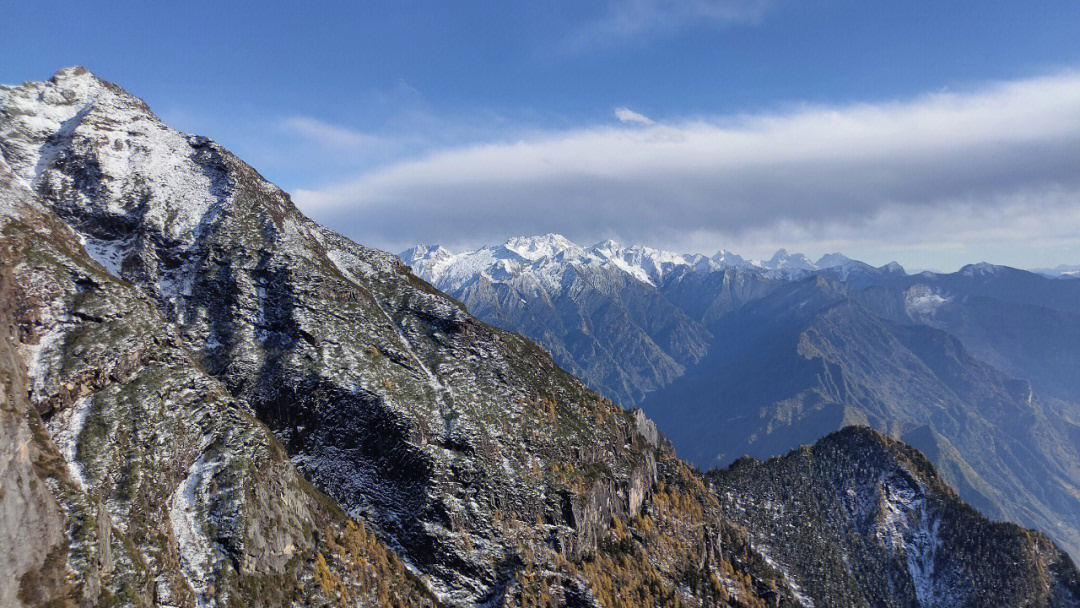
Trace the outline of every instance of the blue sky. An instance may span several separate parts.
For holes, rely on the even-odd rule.
[[[1080,262],[1080,245],[1067,229],[1080,228],[1077,167],[1062,156],[1080,149],[1071,129],[1080,56],[1080,2],[890,2],[749,0],[639,1],[625,2],[365,2],[356,5],[273,3],[221,6],[229,3],[7,3],[0,45],[0,83],[45,79],[61,66],[81,64],[143,98],[168,124],[217,139],[291,193],[305,211],[362,242],[394,250],[419,240],[466,248],[519,234],[557,231],[583,243],[610,237],[670,248],[710,252],[722,247],[761,256],[782,245],[816,255],[838,248],[880,264],[895,258],[909,266],[951,268],[976,258],[1028,267]],[[955,134],[950,129],[989,106],[995,110]],[[786,150],[808,145],[807,157],[787,157]],[[877,161],[852,167],[851,152]],[[850,139],[831,142],[839,127]],[[825,140],[820,159],[812,147]]]

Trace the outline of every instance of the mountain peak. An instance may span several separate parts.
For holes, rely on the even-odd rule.
[[[237,199],[229,196],[226,173],[233,168],[254,179],[254,171],[205,138],[178,132],[161,122],[141,99],[77,66],[57,71],[51,80],[26,82],[18,86],[0,87],[0,150],[11,169],[30,190],[61,191],[79,202],[79,235],[94,243],[87,252],[107,268],[125,269],[131,225],[140,225],[168,243],[193,246],[205,230]],[[260,182],[260,194],[266,194],[280,206],[274,218],[282,222],[296,219],[297,213],[283,193],[267,182]]]
[[[145,102],[118,86],[99,77],[86,68],[78,65],[61,68],[48,81],[24,83],[20,88],[30,88],[38,90],[42,93],[41,98],[48,106],[68,106],[71,114],[77,114],[90,104],[101,104],[109,108],[126,108],[135,107],[143,111],[150,112]]]
[[[771,259],[761,265],[769,270],[815,270],[818,268],[804,254],[798,253],[791,254],[785,248],[779,248]]]
[[[97,79],[88,69],[82,66],[77,65],[61,68],[55,73],[51,79],[52,82],[56,82],[73,78],[86,77]]]
[[[601,241],[592,246],[591,249],[596,250],[608,250],[613,251],[618,250],[624,247],[618,242],[614,240],[609,238]]]
[[[722,267],[738,267],[745,266],[747,263],[743,257],[725,249],[721,249],[709,259]]]
[[[533,261],[557,256],[562,253],[581,250],[581,248],[561,235],[554,233],[549,233],[541,236],[521,237],[514,237],[507,240],[504,245],[505,248],[519,255],[527,260]]]
[[[853,261],[852,259],[845,255],[838,252],[833,252],[821,256],[816,263],[814,264],[820,268],[829,268],[838,266],[842,266]]]
[[[434,260],[444,259],[453,255],[449,250],[439,245],[433,245],[419,244],[400,253],[399,257],[407,263],[416,261],[429,259]]]
[[[967,276],[980,276],[996,274],[1005,267],[992,264],[986,261],[982,262],[965,265],[959,271],[960,274]]]
[[[879,269],[888,272],[895,273],[906,274],[906,270],[897,261],[893,261],[884,265]]]

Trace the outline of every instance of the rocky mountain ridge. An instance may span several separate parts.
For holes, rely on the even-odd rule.
[[[712,256],[671,252],[640,245],[625,246],[610,239],[585,247],[575,244],[559,234],[513,237],[500,246],[491,246],[454,253],[441,246],[418,245],[399,254],[400,258],[420,276],[449,292],[456,291],[477,275],[482,274],[490,278],[527,272],[539,277],[552,274],[556,263],[588,265],[619,269],[637,279],[658,287],[673,270],[685,268],[709,272],[732,268],[752,268],[771,272],[772,276],[800,276],[807,272],[831,269],[856,270],[873,270],[872,266],[838,253],[824,254],[815,263],[803,254],[780,249],[768,260],[746,260],[742,256],[722,249]],[[895,263],[886,267],[896,269]]]
[[[702,358],[712,337],[708,325],[740,300],[702,302],[700,292],[723,292],[728,300],[732,289],[745,294],[766,292],[770,286],[820,272],[846,277],[854,273],[904,272],[895,264],[877,269],[837,253],[822,256],[815,264],[802,254],[790,254],[781,248],[770,260],[748,260],[722,249],[710,258],[700,254],[682,254],[607,240],[584,248],[555,233],[541,236],[512,238],[500,246],[487,247],[455,254],[439,246],[418,245],[398,255],[423,279],[464,303],[469,311],[486,321],[525,334],[552,352],[559,364],[586,380],[593,388],[627,406],[641,402],[647,394],[668,385]],[[698,283],[723,283],[702,290]]]
[[[1017,535],[1013,524],[992,523],[958,499],[923,454],[868,428],[849,427],[784,456],[766,461],[740,460],[728,469],[708,473],[709,486],[721,500],[725,514],[748,528],[758,547],[801,593],[813,598],[814,605],[956,607],[960,606],[1023,605],[1042,593],[1027,586],[1036,575],[1022,570],[1032,555],[1041,555],[1051,543],[1045,535],[1031,532]],[[1080,585],[1065,557],[1050,551],[1040,567],[1067,587]],[[1043,596],[1033,601],[1066,606],[1074,601],[1068,594]],[[805,523],[800,526],[786,525],[793,520]]]

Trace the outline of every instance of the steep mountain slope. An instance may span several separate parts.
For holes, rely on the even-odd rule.
[[[395,564],[378,542],[360,541],[336,506],[367,524],[444,603],[455,605],[556,603],[614,605],[617,592],[640,603],[699,605],[728,599],[750,605],[791,603],[784,584],[720,517],[717,502],[659,438],[652,424],[593,394],[524,338],[485,326],[412,274],[393,256],[359,246],[303,218],[283,193],[214,142],[169,130],[137,99],[77,68],[60,71],[51,81],[0,89],[0,149],[13,174],[7,181],[41,196],[44,218],[66,230],[69,254],[89,266],[97,284],[116,287],[139,301],[138,315],[118,295],[104,294],[89,312],[72,307],[84,301],[85,280],[60,274],[56,282],[71,295],[52,315],[80,336],[116,313],[137,345],[118,343],[101,362],[79,344],[54,356],[55,337],[44,339],[46,359],[26,354],[36,377],[51,378],[71,362],[93,378],[111,378],[115,357],[149,379],[133,393],[92,385],[89,402],[63,398],[42,413],[67,465],[83,473],[86,492],[118,506],[117,520],[147,522],[160,539],[159,559],[136,549],[131,561],[160,559],[168,596],[181,605],[252,601],[262,583],[233,575],[232,571],[291,579],[289,564],[312,573],[324,595],[382,592],[348,565]],[[332,498],[327,507],[341,533],[311,530],[317,504],[291,465]],[[295,598],[289,588],[265,593],[266,602],[320,600],[307,584]],[[137,353],[173,353],[158,373]],[[422,604],[407,577],[396,577],[406,603]],[[244,551],[275,539],[265,565]],[[17,210],[11,236],[33,243],[21,226],[26,214]],[[81,385],[58,378],[63,395],[87,396]],[[249,413],[253,413],[283,442],[281,451]],[[164,432],[184,423],[194,426],[188,434]],[[104,336],[93,343],[100,352],[116,337]],[[164,418],[145,432],[137,423]],[[173,582],[180,570],[188,586]],[[175,450],[157,448],[175,439]]]
[[[0,362],[3,390],[0,442],[5,452],[0,501],[0,603],[4,605],[246,605],[319,604],[338,598],[362,605],[384,605],[391,600],[411,605],[433,605],[433,599],[380,544],[298,474],[275,437],[219,382],[206,374],[179,344],[179,337],[157,312],[154,302],[133,286],[107,274],[85,254],[77,235],[48,212],[0,159],[0,289],[2,293]]]
[[[746,526],[755,542],[815,606],[916,606],[923,607],[1077,605],[1080,584],[1070,559],[1041,534],[1029,532],[1011,524],[992,523],[960,501],[927,460],[915,450],[867,428],[849,427],[788,455],[764,461],[738,460],[730,469],[713,471],[706,478],[720,499],[726,515]]]
[[[902,286],[906,288],[901,296],[896,286],[887,285],[893,299],[904,298],[906,312],[914,320],[946,331],[962,340],[975,356],[1009,374],[1030,380],[1039,395],[1080,403],[1080,374],[1074,373],[1080,363],[1080,281],[1052,280],[1027,272],[999,266],[973,265],[951,275],[926,275],[907,279]]]
[[[668,274],[661,288],[664,298],[708,328],[714,327],[717,321],[725,315],[769,294],[775,289],[787,283],[788,278],[770,276],[755,269],[742,267],[721,269],[703,273],[692,269],[683,269]]]

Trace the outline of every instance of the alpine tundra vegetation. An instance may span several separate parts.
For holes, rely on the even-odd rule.
[[[704,476],[683,461],[641,410],[626,411],[559,367],[545,350],[516,334],[487,325],[409,270],[396,256],[356,244],[301,215],[288,196],[216,142],[168,128],[139,99],[79,67],[62,69],[49,80],[0,89],[0,606],[835,606],[1080,606],[1080,581],[1071,559],[1040,533],[987,520],[960,502],[929,463],[913,449],[865,429],[847,429],[778,460],[746,462]],[[706,353],[698,338],[712,318],[687,312],[630,339],[664,370],[621,383],[632,402],[649,388],[665,386]],[[641,306],[670,311],[641,280]]]

